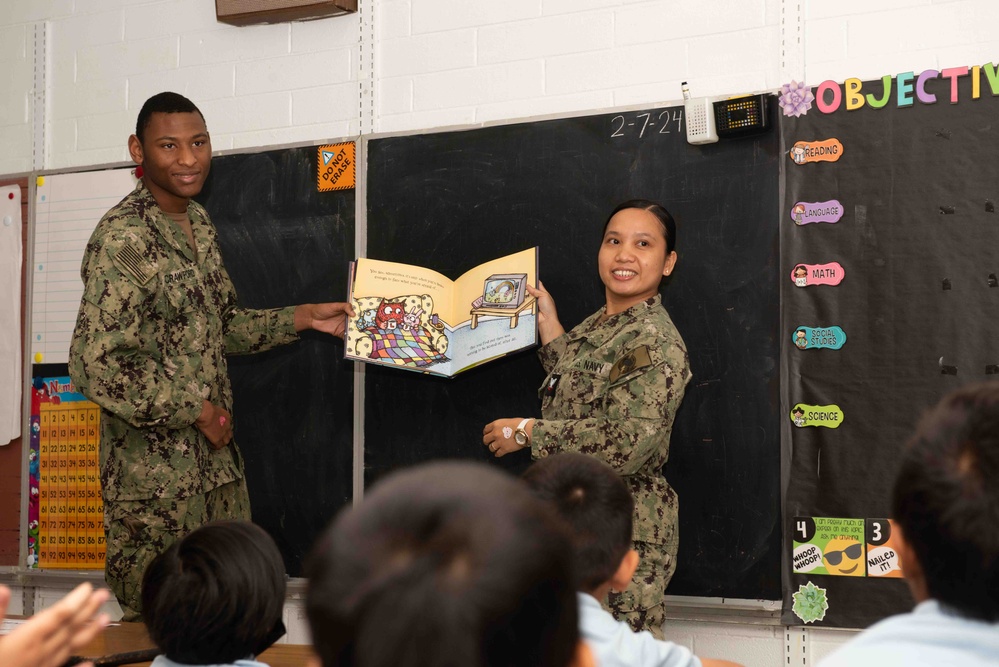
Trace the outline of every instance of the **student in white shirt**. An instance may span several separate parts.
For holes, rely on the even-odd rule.
[[[655,639],[649,631],[635,633],[627,623],[618,621],[600,605],[612,589],[622,591],[629,585],[640,557],[632,547],[632,521],[634,501],[625,484],[610,466],[590,456],[569,452],[544,458],[533,464],[523,477],[537,496],[553,504],[572,534],[572,545],[579,611],[580,632],[593,651],[600,667],[739,667],[734,662],[696,657],[687,647]]]
[[[255,658],[285,633],[282,617],[286,588],[284,563],[276,544],[267,532],[249,521],[223,521],[205,524],[172,544],[152,561],[143,576],[141,594],[144,618],[150,637],[161,652],[150,667],[184,667],[194,665],[210,665],[214,667],[268,667]]]
[[[999,381],[967,386],[950,394],[924,416],[903,453],[892,496],[896,538],[902,537],[897,549],[908,585],[917,605],[910,613],[898,615],[875,624],[823,660],[819,667],[925,667],[943,665],[978,667],[999,665]]]
[[[571,571],[569,538],[551,507],[534,497],[521,481],[488,465],[441,461],[408,468],[381,479],[357,505],[344,509],[313,547],[307,562],[306,611],[316,653],[309,667],[595,667],[589,647],[580,637]]]

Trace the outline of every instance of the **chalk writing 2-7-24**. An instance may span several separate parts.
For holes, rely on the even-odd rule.
[[[672,132],[671,126],[675,123],[677,133],[682,132],[683,108],[668,109],[657,112],[653,111],[639,113],[630,118],[624,115],[618,115],[611,118],[612,130],[611,137],[624,137],[626,132],[632,131],[626,128],[638,128],[639,138],[643,138],[647,130],[651,134],[656,133],[654,128],[658,128],[658,134],[668,134]]]

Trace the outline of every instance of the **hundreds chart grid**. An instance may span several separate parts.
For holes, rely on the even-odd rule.
[[[91,233],[105,213],[133,189],[136,181],[131,169],[122,169],[46,176],[41,178],[36,193],[32,309],[31,357],[33,363],[67,363],[70,343],[83,290],[80,274],[81,261]]]

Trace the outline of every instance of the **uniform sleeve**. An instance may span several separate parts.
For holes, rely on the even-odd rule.
[[[536,420],[532,434],[532,457],[539,458],[563,451],[575,451],[591,455],[609,464],[621,475],[634,474],[667,443],[676,412],[682,400],[686,385],[690,378],[689,364],[686,353],[677,344],[648,350],[650,362],[609,383],[602,396],[580,393],[580,406],[597,406],[580,408],[592,413],[577,419]],[[570,377],[562,377],[561,382],[574,380]]]
[[[84,291],[69,354],[69,371],[76,388],[92,401],[136,427],[157,426],[181,428],[191,425],[201,413],[204,400],[199,387],[179,386],[171,380],[172,373],[155,358],[151,342],[142,335],[142,327],[155,278],[142,285],[132,276],[125,276],[114,263],[108,250],[99,245],[91,245],[84,259]]]
[[[272,309],[249,309],[239,307],[235,288],[222,262],[218,247],[213,248],[217,265],[217,286],[222,304],[222,312],[225,352],[232,355],[256,353],[295,341],[299,338],[294,326],[294,306]]]
[[[564,333],[562,335],[539,348],[538,355],[546,373],[551,373],[555,366],[558,360],[566,350],[568,343],[568,335]]]
[[[259,310],[234,307],[227,309],[224,315],[225,345],[226,353],[234,355],[259,352],[298,340],[298,335],[294,327],[294,306],[284,308]]]

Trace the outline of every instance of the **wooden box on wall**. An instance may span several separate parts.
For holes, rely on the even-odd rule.
[[[357,12],[357,0],[216,0],[216,12],[218,21],[240,26],[258,24],[310,20]]]

